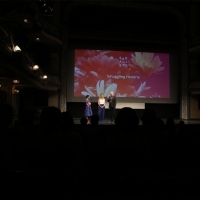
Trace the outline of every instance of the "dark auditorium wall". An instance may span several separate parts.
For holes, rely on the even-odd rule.
[[[19,109],[32,110],[42,109],[44,107],[48,106],[48,91],[41,90],[34,88],[30,88],[26,89],[21,89],[18,96],[19,100]]]
[[[0,103],[7,103],[7,92],[5,91],[0,90]]]

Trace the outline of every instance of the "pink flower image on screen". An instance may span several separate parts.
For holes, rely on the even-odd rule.
[[[75,52],[74,83],[74,96],[84,96],[88,94],[93,97],[97,97],[103,92],[106,97],[113,90],[118,97],[154,98],[169,98],[170,94],[169,87],[169,54],[156,53],[140,52],[115,51],[103,50],[84,50],[76,49]]]

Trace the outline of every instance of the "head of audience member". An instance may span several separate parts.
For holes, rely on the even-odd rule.
[[[10,104],[6,103],[0,103],[0,128],[5,128],[9,127],[12,123],[13,122],[14,114],[13,108]]]
[[[183,127],[185,124],[186,123],[182,120],[179,121],[179,126]]]
[[[182,120],[180,120],[178,125],[178,129],[179,133],[184,134],[182,133],[186,133],[186,131],[185,122]]]
[[[168,119],[167,117],[166,124],[166,129],[169,131],[175,131],[176,129],[176,127],[175,122],[173,118],[169,117]]]
[[[126,127],[130,127],[133,128],[138,126],[139,124],[139,119],[137,115],[133,109],[129,107],[125,107],[121,109],[117,115],[115,121],[116,126],[126,128]]]
[[[86,117],[82,117],[80,120],[81,125],[85,126],[86,124],[87,126],[88,119]]]
[[[165,124],[163,120],[161,118],[157,117],[155,119],[154,127],[164,131],[165,129]]]
[[[156,112],[152,109],[148,108],[150,109],[145,109],[141,118],[141,120],[143,124],[143,125],[154,126],[156,121]]]
[[[91,124],[92,125],[98,125],[99,121],[99,116],[96,114],[95,114],[91,116],[91,122],[90,120]]]
[[[34,118],[35,120],[34,115],[34,113],[32,111],[28,110],[22,110],[19,112],[18,119],[18,123],[20,126],[24,126],[29,127],[34,125]]]
[[[58,128],[59,126],[59,125],[61,118],[61,112],[59,108],[53,106],[50,106],[43,108],[40,115],[40,124],[43,129],[46,130],[52,131]]]
[[[61,129],[66,132],[67,130],[71,130],[72,129],[74,125],[74,121],[72,116],[71,113],[70,113],[66,111],[67,112],[62,112],[61,115]]]

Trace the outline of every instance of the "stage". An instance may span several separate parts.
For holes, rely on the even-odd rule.
[[[174,119],[176,125],[177,124],[178,124],[180,120],[184,121],[185,124],[200,124],[200,119],[194,119],[186,120],[178,119]],[[107,118],[104,118],[106,119],[99,125],[115,125],[109,122],[111,121]],[[74,123],[76,124],[80,124],[80,118],[74,118]],[[139,125],[142,125],[142,121],[140,119]],[[164,122],[165,123],[167,119],[162,119]]]

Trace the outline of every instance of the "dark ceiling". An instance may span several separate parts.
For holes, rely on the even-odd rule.
[[[133,8],[121,7],[113,7],[109,6],[107,7],[103,6],[89,5],[91,6],[85,5],[81,5],[75,7],[72,11],[70,17],[72,19],[70,24],[70,28],[75,29],[87,30],[96,31],[102,31],[122,33],[131,34],[143,34],[172,36],[176,36],[180,35],[180,31],[179,22],[176,16],[169,13],[164,12],[160,11],[151,11],[143,9],[138,10]]]
[[[41,23],[37,16],[38,16],[53,25],[52,21],[53,17],[53,5],[55,1],[42,1],[38,0],[32,1],[27,0],[21,1],[13,1],[8,0],[0,2],[0,25],[7,34],[11,36],[13,40],[21,49],[34,63],[39,65],[42,70],[48,73],[50,70],[50,57],[51,53],[59,52],[60,45],[53,40],[55,38],[57,39],[54,35],[47,31],[45,33],[47,36],[44,35],[42,31],[43,29],[40,23]],[[6,77],[12,79],[13,77],[17,77],[15,73],[10,72],[8,68],[4,69],[1,61],[0,72],[0,76],[2,80]],[[1,54],[0,58],[4,60],[3,55]],[[36,39],[37,37],[41,39],[38,42]],[[27,23],[24,22],[24,19],[27,19]],[[51,36],[53,39],[50,39]]]
[[[99,43],[96,38],[92,40],[91,33],[98,34],[105,40],[104,43],[110,43],[110,45],[117,45],[114,40],[108,41],[109,38],[105,39],[107,34],[113,35],[114,38],[117,34],[122,40],[117,42],[122,46],[125,38],[129,37],[130,39],[142,35],[148,35],[170,37],[178,38],[181,34],[180,23],[175,13],[165,12],[158,9],[153,11],[146,9],[149,6],[158,5],[163,6],[169,6],[173,9],[176,9],[184,16],[188,32],[189,23],[188,18],[189,14],[189,5],[195,5],[196,7],[200,7],[200,1],[191,0],[189,1],[180,1],[176,0],[172,1],[168,0],[159,1],[127,0],[121,0],[117,1],[111,0],[86,1],[82,0],[77,1],[73,0],[58,1],[54,0],[26,0],[22,1],[6,0],[0,1],[0,26],[2,26],[13,36],[14,40],[20,47],[23,51],[28,53],[40,67],[46,71],[50,71],[50,58],[52,53],[60,53],[62,46],[57,40],[62,41],[62,34],[63,28],[69,28],[68,32],[79,34],[78,38],[76,34],[71,40],[74,43],[85,44],[89,42],[91,44],[102,43],[102,39]],[[140,3],[144,6],[139,9],[134,7],[134,3]],[[52,27],[56,27],[57,32],[49,31]],[[87,39],[81,39],[83,33],[86,35]],[[28,19],[29,23],[24,23],[24,19]],[[46,22],[46,27],[40,23]],[[35,41],[38,36],[41,41]],[[45,30],[47,34],[46,35],[41,32]],[[128,46],[128,41],[125,45]],[[50,28],[48,29],[47,24]],[[59,7],[57,6],[59,2]]]

